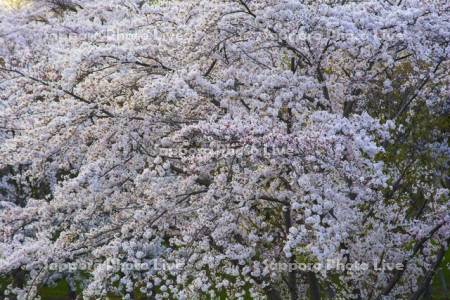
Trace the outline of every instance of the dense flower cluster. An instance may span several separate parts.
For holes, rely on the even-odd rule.
[[[399,120],[407,123],[422,102],[435,116],[448,114],[449,84],[450,25],[447,2],[443,0],[378,1],[240,0],[132,1],[40,0],[18,10],[0,10],[0,274],[13,276],[4,293],[23,299],[34,299],[40,287],[64,278],[73,289],[81,286],[86,299],[116,294],[128,299],[137,292],[158,298],[195,299],[200,295],[281,299],[298,299],[307,294],[318,300],[322,294],[347,298],[371,299],[420,294],[446,249],[450,233],[448,191],[434,170],[423,168],[414,171],[431,179],[414,183],[426,200],[417,213],[409,201],[397,196],[403,170],[386,164],[380,157],[403,130]],[[331,259],[351,263],[378,260],[405,265],[404,270],[370,270],[349,272],[340,270],[273,270],[267,265],[283,263],[324,263]],[[437,162],[449,156],[447,140],[433,130],[433,141],[420,146],[432,152]],[[155,259],[174,268],[112,268],[111,262],[152,265]],[[76,268],[51,269],[50,264],[80,263],[97,261],[90,273]],[[277,151],[236,152],[246,146]],[[448,160],[441,168],[448,171]]]

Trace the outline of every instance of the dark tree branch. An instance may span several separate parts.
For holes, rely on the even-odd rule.
[[[440,264],[443,259],[446,252],[445,247],[441,247],[441,248],[438,253],[435,262],[429,271],[427,272],[425,276],[422,284],[415,293],[411,296],[410,300],[417,300],[419,299],[421,295],[423,295],[429,286],[434,275]]]
[[[382,292],[376,299],[380,300],[383,296],[387,296],[392,290],[395,286],[400,280],[403,274],[405,273],[409,260],[413,258],[419,251],[423,246],[445,223],[446,222],[442,222],[438,224],[427,234],[427,235],[418,241],[415,245],[413,249],[413,251],[409,258],[404,259],[402,263],[404,267],[400,270],[396,271],[386,287],[384,288]]]

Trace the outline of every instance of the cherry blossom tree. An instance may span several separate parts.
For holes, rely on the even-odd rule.
[[[447,172],[449,152],[445,121],[449,107],[449,7],[445,0],[366,1],[242,0],[135,1],[129,0],[93,1],[40,1],[31,2],[19,10],[2,9],[0,17],[0,273],[9,279],[3,292],[8,299],[34,299],[40,295],[40,288],[65,279],[74,294],[77,290],[87,299],[119,295],[126,300],[141,295],[151,298],[194,299],[205,297],[289,299],[320,298],[356,299],[419,298],[425,293],[447,250],[450,233]],[[411,133],[424,114],[435,121],[419,138]],[[348,265],[364,262],[371,267],[356,269],[324,268],[332,261]],[[400,266],[395,269],[382,267],[385,261]],[[315,268],[299,268],[300,264],[319,266]]]

